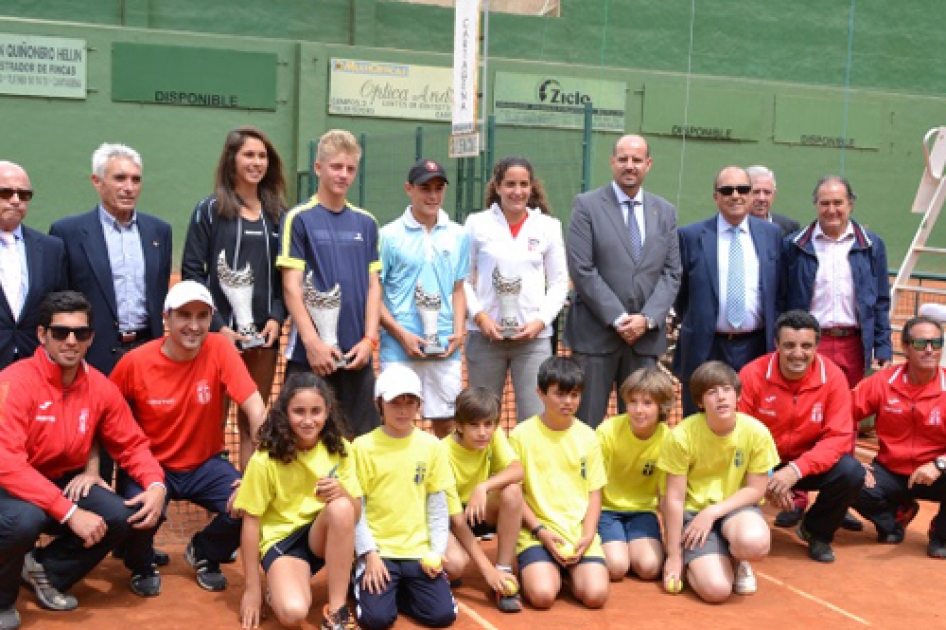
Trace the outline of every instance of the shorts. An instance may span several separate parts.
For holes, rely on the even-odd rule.
[[[662,541],[660,525],[657,516],[654,512],[630,511],[616,511],[602,510],[598,524],[598,533],[603,543],[616,542],[629,542],[633,540],[644,538],[649,538]]]
[[[455,415],[455,401],[462,389],[462,361],[455,359],[440,360],[430,359],[423,360],[400,362],[382,362],[381,367],[382,372],[392,365],[400,364],[409,368],[416,373],[422,383],[423,399],[422,416],[426,419],[434,420],[453,419]]]
[[[517,558],[520,574],[524,568],[533,563],[538,562],[545,562],[557,565],[563,574],[567,572],[567,567],[560,565],[546,548],[540,544],[526,549],[518,554]],[[596,563],[607,565],[603,556],[591,555],[587,551],[577,564]],[[594,542],[589,549],[594,551],[595,547]],[[601,551],[599,545],[597,552]]]
[[[724,523],[735,515],[745,511],[753,511],[762,518],[762,511],[757,505],[740,507],[715,522],[702,547],[692,550],[688,548],[683,548],[683,560],[685,566],[697,558],[709,555],[716,555],[731,556],[728,542],[722,534],[722,527]],[[696,517],[696,512],[688,511],[684,513],[683,530]]]
[[[264,571],[268,573],[270,568],[276,559],[285,556],[296,557],[309,563],[311,574],[315,574],[325,566],[325,560],[315,555],[309,546],[308,538],[312,523],[300,528],[272,546],[266,553],[261,561]]]

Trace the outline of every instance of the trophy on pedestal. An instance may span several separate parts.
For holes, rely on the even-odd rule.
[[[492,283],[500,302],[500,319],[499,324],[503,338],[510,338],[518,334],[519,323],[517,317],[519,296],[522,289],[522,276],[505,277],[500,274],[499,268],[495,267],[492,274]]]
[[[438,323],[442,302],[441,293],[426,293],[419,281],[415,286],[414,301],[422,322],[424,345],[424,353],[430,356],[443,355],[447,349],[441,344],[438,332]]]
[[[242,270],[238,271],[231,269],[226,261],[225,252],[221,250],[217,262],[217,269],[219,284],[232,309],[236,325],[236,332],[247,339],[240,342],[240,347],[245,350],[264,345],[266,340],[258,331],[253,320],[252,305],[254,286],[254,276],[252,268],[248,261]]]
[[[341,350],[338,344],[337,329],[341,303],[341,290],[337,282],[328,292],[321,292],[316,290],[312,281],[313,272],[309,271],[306,275],[303,284],[303,301],[318,332],[323,342],[335,349]],[[349,361],[343,356],[335,361],[335,367],[345,367]]]

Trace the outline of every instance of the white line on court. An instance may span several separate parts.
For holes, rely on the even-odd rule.
[[[756,575],[786,588],[791,591],[803,597],[821,605],[831,610],[849,618],[866,626],[871,626],[872,624],[864,619],[826,601],[819,598],[794,587],[778,579],[761,572],[755,571]]]
[[[481,616],[471,607],[461,602],[457,601],[458,608],[463,612],[469,616],[480,626],[485,630],[499,630],[497,628]]]

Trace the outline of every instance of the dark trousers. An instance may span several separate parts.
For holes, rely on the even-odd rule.
[[[638,369],[656,366],[656,357],[651,355],[639,355],[626,343],[618,352],[601,355],[593,355],[574,352],[573,357],[582,367],[584,374],[584,383],[581,399],[576,416],[594,429],[607,417],[609,401],[612,391],[617,391],[629,375]],[[624,401],[617,395],[617,407],[620,414],[627,410]]]
[[[134,530],[128,520],[138,509],[126,507],[122,498],[98,486],[93,486],[87,496],[79,500],[77,504],[81,509],[100,515],[107,523],[107,532],[103,539],[88,549],[67,525],[62,525],[34,504],[12,496],[4,489],[0,487],[0,609],[12,607],[17,598],[25,555],[33,549],[41,533],[56,535],[55,539],[45,547],[36,549],[35,557],[45,568],[52,586],[61,591],[66,591],[96,567],[115,545],[124,540],[151,538],[154,530]],[[52,481],[61,488],[75,475]]]
[[[228,500],[234,489],[232,484],[241,476],[225,456],[221,454],[210,459],[194,470],[184,472],[165,469],[165,481],[168,491],[167,500],[187,500],[216,514],[209,524],[201,531],[194,535],[193,542],[197,556],[218,563],[226,561],[239,546],[242,520],[231,518],[226,509]],[[158,528],[149,531],[149,536],[134,540],[129,539],[126,546],[125,563],[130,567],[151,565],[154,555],[153,540]],[[126,497],[135,496],[142,488],[133,480],[126,476],[121,482]]]
[[[832,468],[823,473],[804,477],[794,487],[800,490],[819,490],[817,499],[805,515],[803,523],[805,529],[816,539],[830,543],[849,508],[854,502],[864,483],[865,473],[863,466],[851,455],[845,453]]]
[[[442,573],[432,580],[423,570],[418,560],[394,560],[383,558],[383,562],[390,576],[385,591],[374,595],[361,587],[362,572],[354,577],[356,606],[359,625],[369,630],[379,630],[391,627],[395,622],[399,611],[427,627],[447,627],[457,619],[457,607],[446,574]]]
[[[898,507],[905,502],[914,499],[922,499],[940,503],[940,509],[931,524],[931,532],[939,539],[946,540],[946,516],[943,505],[946,500],[946,475],[942,475],[931,485],[921,485],[915,484],[912,488],[908,488],[909,475],[897,475],[875,461],[872,465],[875,484],[872,488],[865,486],[861,489],[853,506],[860,514],[869,520],[876,526],[878,533],[884,535],[892,533],[896,528],[895,516]]]
[[[339,369],[325,378],[333,390],[344,416],[347,437],[351,439],[370,432],[381,424],[379,414],[374,401],[375,378],[373,365],[369,364],[358,370]],[[288,360],[285,375],[286,381],[293,374],[303,372],[312,372],[310,365]]]
[[[725,363],[738,372],[748,363],[766,353],[766,344],[764,328],[751,333],[732,335],[721,333],[715,334],[710,353],[706,361],[717,360]],[[684,418],[699,411],[697,401],[693,401],[689,386],[690,374],[685,379],[681,377],[681,399]]]

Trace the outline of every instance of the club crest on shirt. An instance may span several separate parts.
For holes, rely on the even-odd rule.
[[[212,397],[210,387],[206,380],[202,379],[197,383],[196,392],[198,402],[205,405],[209,403]]]
[[[80,413],[79,418],[79,428],[78,426],[79,433],[84,434],[87,432],[88,424],[89,412],[88,408],[83,408]]]
[[[733,462],[734,468],[739,468],[743,466],[744,460],[744,453],[743,449],[736,449],[734,457]]]
[[[535,251],[540,248],[541,242],[538,238],[528,238],[528,251]]]
[[[583,456],[580,460],[580,474],[583,479],[587,480],[587,458]]]
[[[644,466],[642,471],[644,476],[651,476],[654,474],[656,467],[656,460],[647,460]]]
[[[818,424],[822,423],[824,419],[824,411],[822,402],[817,402],[812,406],[811,418],[811,422]]]
[[[417,485],[422,485],[425,481],[426,476],[427,472],[427,463],[423,461],[416,462],[414,477],[414,483]]]
[[[938,426],[942,425],[941,417],[941,413],[940,408],[936,407],[931,410],[927,423],[930,426]]]

